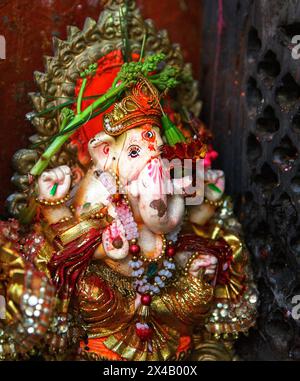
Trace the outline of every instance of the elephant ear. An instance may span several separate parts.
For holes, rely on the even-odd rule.
[[[100,133],[90,140],[88,146],[89,152],[94,163],[97,169],[103,170],[107,170],[111,168],[116,154],[115,149],[116,142],[115,138],[109,135],[104,132],[100,132]]]

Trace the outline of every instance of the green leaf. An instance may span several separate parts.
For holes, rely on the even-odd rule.
[[[58,186],[58,183],[55,183],[50,191],[50,195],[53,196],[55,196]]]
[[[207,185],[209,186],[208,187],[212,190],[218,193],[222,193],[222,190],[218,188],[215,184],[211,183]]]
[[[164,133],[165,136],[168,144],[172,146],[178,143],[181,143],[187,141],[182,133],[172,122],[167,115],[163,115],[162,118],[162,125]]]

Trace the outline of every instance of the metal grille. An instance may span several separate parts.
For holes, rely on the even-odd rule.
[[[300,35],[300,5],[298,1],[263,1],[223,2],[223,11],[220,7],[221,1],[210,2],[206,6],[207,21],[218,25],[221,9],[224,22],[221,37],[216,27],[214,34],[215,49],[220,49],[220,58],[214,70],[207,68],[207,76],[204,80],[204,90],[208,95],[204,102],[209,105],[206,110],[205,117],[216,136],[216,143],[221,155],[219,164],[224,168],[228,181],[228,192],[236,196],[240,219],[244,226],[246,240],[252,254],[253,264],[260,293],[260,316],[257,329],[252,331],[248,339],[241,339],[238,348],[240,355],[246,359],[300,359],[299,321],[292,318],[293,305],[292,300],[293,296],[300,295],[300,150],[300,60],[293,59],[291,38],[295,35]],[[208,84],[208,78],[218,75],[219,81],[212,90],[212,79]],[[206,65],[217,57],[207,57]],[[210,114],[212,101],[214,114]],[[233,164],[226,161],[232,160]]]

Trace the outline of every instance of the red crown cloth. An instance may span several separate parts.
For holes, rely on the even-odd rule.
[[[115,50],[98,59],[98,67],[96,73],[93,77],[89,78],[83,95],[83,98],[94,96],[100,96],[106,93],[110,88],[124,62],[121,50]],[[82,165],[89,164],[90,158],[88,151],[88,143],[90,139],[100,132],[104,130],[103,121],[104,113],[102,113],[85,123],[70,139],[71,143],[77,147],[78,159]],[[86,99],[82,101],[82,108],[83,110],[96,100],[92,98],[90,99]],[[83,79],[79,78],[76,84],[75,93],[76,97],[78,96]],[[132,54],[132,61],[139,61],[139,54]],[[106,113],[112,110],[114,106],[112,106],[104,112]]]

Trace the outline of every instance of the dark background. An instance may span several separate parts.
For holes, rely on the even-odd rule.
[[[241,339],[237,346],[240,357],[250,360],[300,360],[300,346],[299,321],[292,318],[293,307],[292,298],[300,293],[300,161],[299,157],[300,137],[300,61],[292,58],[292,37],[300,34],[300,2],[292,0],[242,0],[213,0],[203,2],[202,41],[202,71],[201,94],[204,101],[203,117],[214,133],[216,147],[220,154],[219,165],[225,170],[227,182],[227,192],[234,197],[238,216],[243,225],[247,244],[250,251],[260,298],[259,316],[256,329],[251,330],[249,337]]]
[[[200,96],[204,103],[202,117],[215,135],[215,145],[220,154],[217,165],[226,171],[227,192],[235,198],[236,211],[244,227],[246,241],[250,251],[260,295],[259,317],[256,328],[251,330],[249,337],[242,337],[237,344],[238,354],[245,360],[300,360],[299,320],[292,319],[292,297],[300,294],[300,162],[299,158],[300,136],[300,62],[291,58],[291,37],[300,33],[300,2],[292,0],[137,0],[144,17],[153,19],[158,28],[167,29],[172,40],[181,44],[186,60],[192,62],[195,76],[200,80]],[[33,70],[43,71],[43,55],[52,55],[51,37],[56,36],[62,39],[66,38],[66,26],[72,24],[82,27],[87,16],[97,19],[101,9],[100,1],[94,0],[79,1],[75,0],[0,0],[0,34],[5,36],[7,43],[7,59],[0,62],[0,203],[2,212],[5,199],[14,190],[9,181],[13,173],[10,162],[12,155],[16,150],[27,146],[27,140],[33,129],[23,116],[32,109],[27,93],[36,89],[33,80]]]

